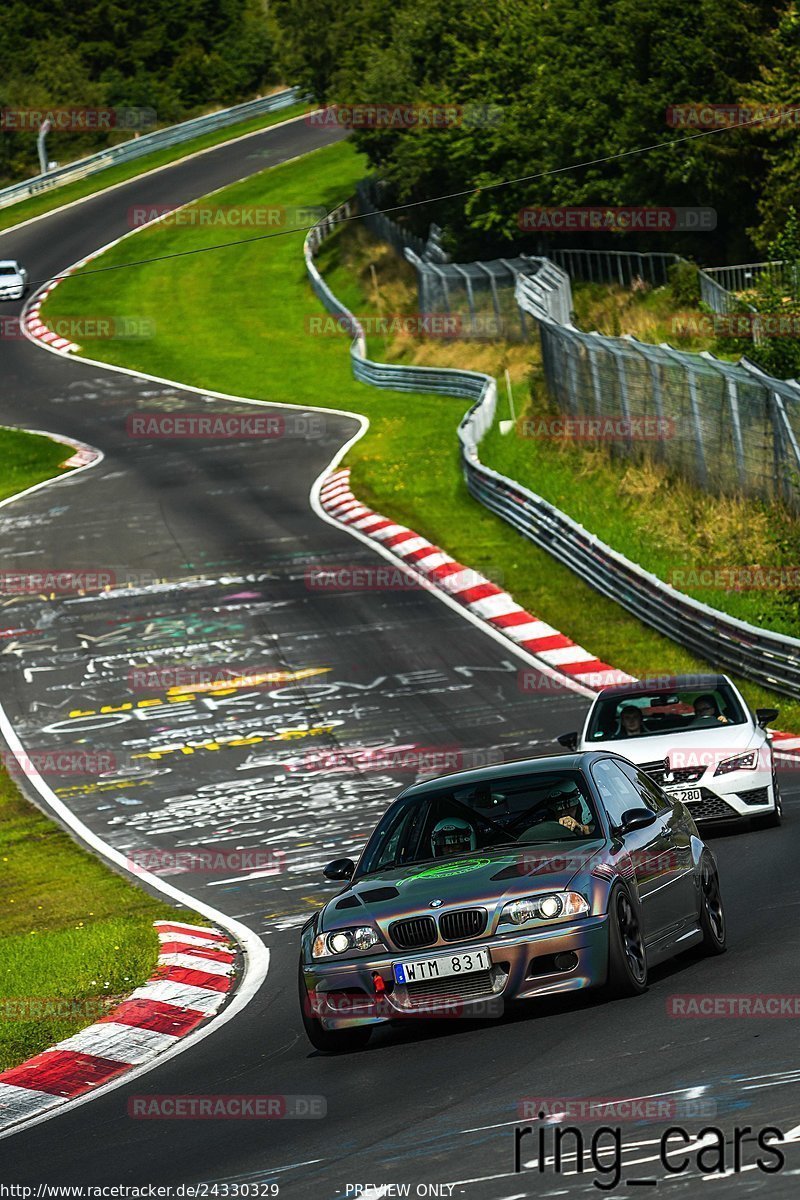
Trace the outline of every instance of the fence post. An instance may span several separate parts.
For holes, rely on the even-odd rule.
[[[687,371],[695,438],[697,467],[699,479],[704,487],[708,487],[708,476],[704,446],[702,426],[697,386],[696,372],[690,367]]]
[[[575,349],[570,340],[562,336],[562,347],[567,359],[568,388],[567,391],[570,410],[575,416],[580,414],[575,357]]]
[[[620,399],[623,417],[627,425],[627,431],[626,440],[629,452],[632,448],[633,443],[627,382],[627,361],[625,355],[613,346],[612,351],[616,359],[617,370],[620,392]]]
[[[602,406],[602,392],[600,383],[599,372],[596,356],[596,346],[587,340],[586,344],[589,360],[593,387],[595,414],[598,418],[603,415]],[[588,336],[593,337],[598,336],[593,333]]]
[[[773,409],[773,419],[775,428],[776,476],[780,467],[780,478],[784,497],[790,505],[794,501],[791,478],[792,468],[790,457],[786,452],[787,446],[794,460],[794,471],[800,470],[800,445],[786,413],[784,402],[780,392],[776,390],[770,392]]]
[[[744,488],[746,481],[745,461],[738,400],[738,391],[735,379],[731,375],[726,375],[726,382],[729,405],[733,429],[733,439],[737,468],[737,473],[740,486]]]
[[[703,487],[708,487],[708,472],[705,457],[701,416],[697,386],[696,372],[691,363],[686,363],[682,354],[666,343],[662,343],[660,347],[666,355],[683,366],[686,372],[688,382],[695,446],[695,452],[697,476]]]
[[[660,370],[658,362],[650,356],[645,356],[648,363],[652,384],[654,404],[660,431],[665,430],[665,422]],[[663,460],[666,455],[663,438],[657,439],[657,457]]]

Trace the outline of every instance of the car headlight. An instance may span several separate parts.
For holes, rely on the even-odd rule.
[[[758,765],[759,754],[758,749],[720,761],[714,772],[714,776],[723,775],[738,770],[754,770]]]
[[[501,916],[501,921],[509,922],[515,925],[522,925],[533,920],[554,920],[585,915],[589,912],[589,906],[585,897],[575,892],[561,892],[520,898],[505,904]]]
[[[337,930],[327,934],[320,934],[315,938],[312,949],[313,958],[342,954],[350,950],[365,951],[382,944],[379,935],[372,927],[366,926]]]

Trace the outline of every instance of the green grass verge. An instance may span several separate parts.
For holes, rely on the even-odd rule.
[[[60,464],[70,457],[72,452],[69,447],[38,435],[0,427],[0,499],[4,499],[59,473]]]
[[[460,470],[455,430],[466,403],[456,398],[378,391],[351,379],[347,337],[310,336],[307,319],[322,312],[306,281],[300,235],[289,236],[87,277],[77,273],[56,289],[46,303],[46,315],[136,314],[154,322],[154,337],[137,342],[105,341],[86,348],[90,356],[208,388],[269,400],[354,409],[370,417],[371,430],[349,453],[355,490],[366,503],[412,526],[461,560],[501,581],[521,603],[612,664],[637,675],[698,671],[704,664],[600,596],[478,504],[467,493]],[[227,190],[217,198],[226,203],[270,202],[332,205],[351,193],[365,166],[351,146],[343,143],[262,173]],[[107,252],[102,266],[117,265],[219,242],[212,230],[185,226],[147,229]],[[339,237],[327,244],[319,260],[326,278],[340,298],[357,312],[370,311],[368,293],[342,261]],[[800,728],[800,704],[792,704],[748,683],[744,688],[753,706],[777,703],[783,710],[782,726]],[[463,366],[470,366],[470,348],[463,347]]]
[[[608,448],[584,446],[518,436],[528,418],[545,415],[542,406],[534,402],[521,415],[516,429],[503,436],[495,426],[481,445],[481,458],[486,464],[537,492],[621,553],[698,600],[742,620],[795,637],[800,637],[800,597],[797,588],[766,588],[758,583],[750,589],[735,590],[738,571],[754,568],[777,570],[784,567],[790,580],[797,565],[800,525],[784,508],[754,499],[720,497],[699,491],[655,463],[614,457]],[[717,571],[704,577],[719,586],[702,586],[703,574]]]
[[[150,975],[158,956],[158,940],[151,922],[176,913],[174,909],[158,902],[102,865],[23,797],[6,771],[0,766],[0,1071],[17,1063],[85,1027]],[[0,428],[0,499],[57,475],[60,464],[71,454],[68,448],[44,437]]]
[[[138,159],[110,167],[94,175],[20,201],[0,210],[0,231],[84,197],[101,192],[114,185],[131,179],[146,172],[177,161],[194,153],[273,125],[310,110],[314,106],[300,103],[221,129],[209,132],[182,144],[157,150]]]
[[[0,1069],[6,1069],[90,1024],[150,976],[158,958],[158,941],[152,921],[175,915],[175,909],[158,902],[114,873],[82,849],[70,837],[20,795],[12,779],[3,771],[0,775],[0,1018]]]

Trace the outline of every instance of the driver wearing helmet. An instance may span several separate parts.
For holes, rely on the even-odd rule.
[[[448,817],[439,821],[434,827],[431,834],[431,847],[433,858],[439,858],[474,851],[476,847],[476,834],[474,829],[468,821],[460,817]]]
[[[576,784],[572,781],[565,781],[550,792],[547,798],[547,808],[553,819],[573,833],[587,835],[591,832],[590,827],[580,820],[582,813],[582,801],[581,794]]]

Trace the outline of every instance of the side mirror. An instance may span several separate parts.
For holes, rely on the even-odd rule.
[[[643,807],[629,809],[624,812],[621,820],[620,831],[624,834],[648,827],[656,821],[656,814],[649,809]]]
[[[333,861],[326,865],[322,872],[325,878],[332,881],[342,881],[351,879],[355,870],[355,864],[350,858],[341,858]]]
[[[577,751],[578,739],[578,732],[576,731],[571,732],[560,735],[557,739],[558,743],[571,751]]]
[[[756,716],[757,722],[760,727],[765,728],[772,723],[778,718],[780,710],[773,708],[760,708],[756,710]]]

